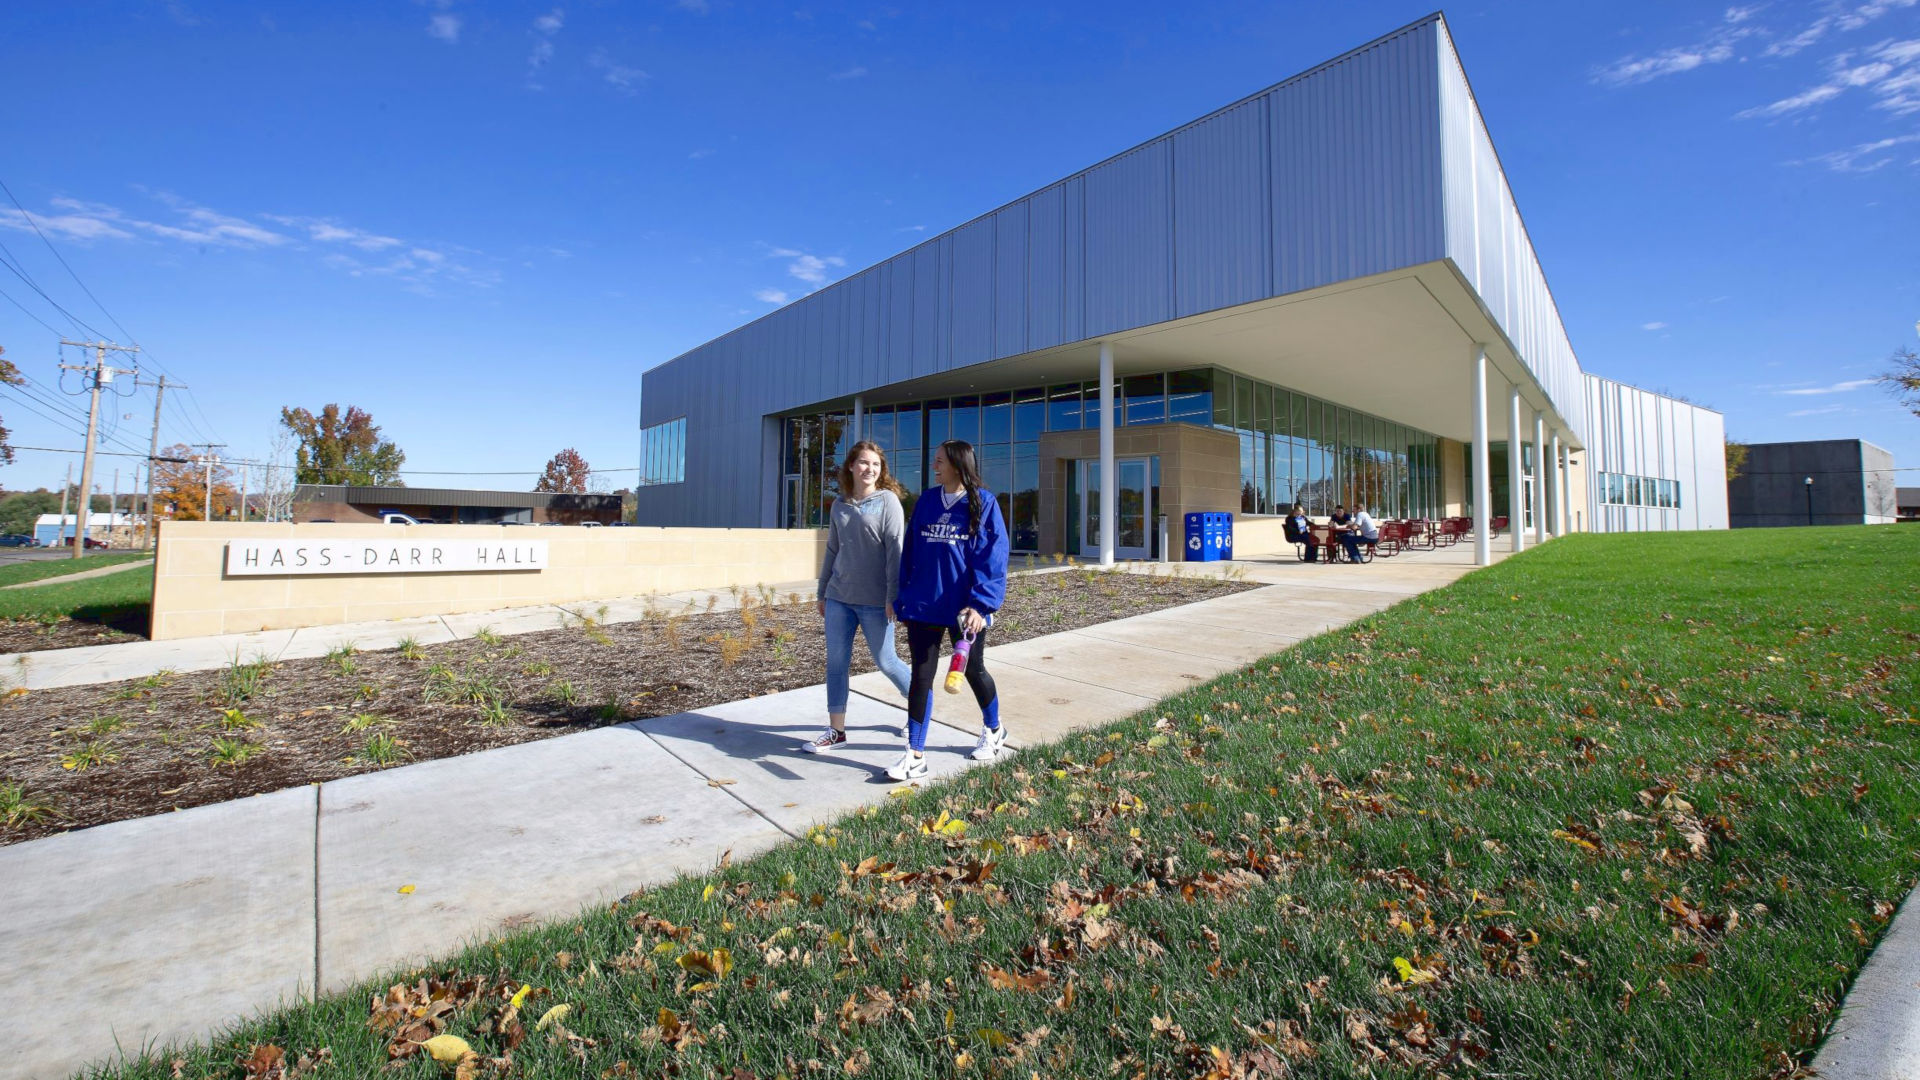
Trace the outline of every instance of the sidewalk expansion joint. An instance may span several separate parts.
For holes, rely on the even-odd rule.
[[[802,836],[794,832],[749,803],[733,791],[731,785],[721,785],[720,790],[743,807],[794,840],[802,840]],[[640,732],[657,746],[695,774],[711,782],[717,779],[680,755],[644,728],[636,725],[634,729]]]
[[[311,994],[317,1001],[321,993],[322,981],[321,957],[322,953],[321,899],[321,824],[323,785],[317,782],[313,785],[314,793],[313,864],[313,980]]]

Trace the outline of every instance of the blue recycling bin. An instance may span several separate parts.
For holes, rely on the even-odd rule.
[[[1207,523],[1208,513],[1186,513],[1184,537],[1185,561],[1201,562],[1217,560],[1216,547],[1208,542],[1210,538]]]
[[[1227,513],[1200,512],[1185,514],[1185,561],[1206,562],[1232,558],[1232,515]]]

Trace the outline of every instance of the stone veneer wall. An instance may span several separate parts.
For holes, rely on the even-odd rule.
[[[1238,442],[1236,435],[1192,424],[1152,424],[1115,428],[1115,458],[1157,456],[1161,457],[1161,503],[1153,513],[1168,515],[1170,542],[1178,544],[1185,513],[1222,510],[1238,514],[1240,504]],[[1067,515],[1078,511],[1065,505],[1070,467],[1075,460],[1099,457],[1098,429],[1044,433],[1039,442],[1040,499],[1039,512],[1039,552],[1044,555],[1065,551]]]
[[[357,524],[298,524],[162,522],[155,562],[151,636],[155,640],[481,611],[517,606],[595,600],[698,589],[745,587],[815,579],[824,553],[825,530],[627,528],[566,526],[534,528],[478,525],[392,526]],[[224,573],[225,548],[231,540],[349,539],[372,536],[394,540],[546,541],[549,567],[537,572],[477,572],[228,578]]]

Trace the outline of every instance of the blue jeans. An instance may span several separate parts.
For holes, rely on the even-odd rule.
[[[907,664],[896,655],[894,644],[893,625],[887,621],[884,606],[851,605],[826,597],[825,604],[826,664],[826,683],[829,714],[842,714],[846,712],[849,693],[848,680],[856,624],[864,635],[876,665],[905,698],[908,694],[911,672]]]

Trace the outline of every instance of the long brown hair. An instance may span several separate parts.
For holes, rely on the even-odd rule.
[[[850,448],[837,473],[839,491],[843,494],[849,494],[853,488],[852,466],[856,457],[864,451],[871,451],[880,461],[880,473],[875,484],[875,491],[890,491],[898,497],[904,497],[906,492],[892,474],[884,450],[871,440],[860,440]]]
[[[982,510],[978,489],[983,486],[978,469],[975,452],[971,444],[963,440],[949,440],[941,444],[939,449],[945,456],[948,463],[959,475],[966,492],[969,510],[969,535],[977,534]]]

